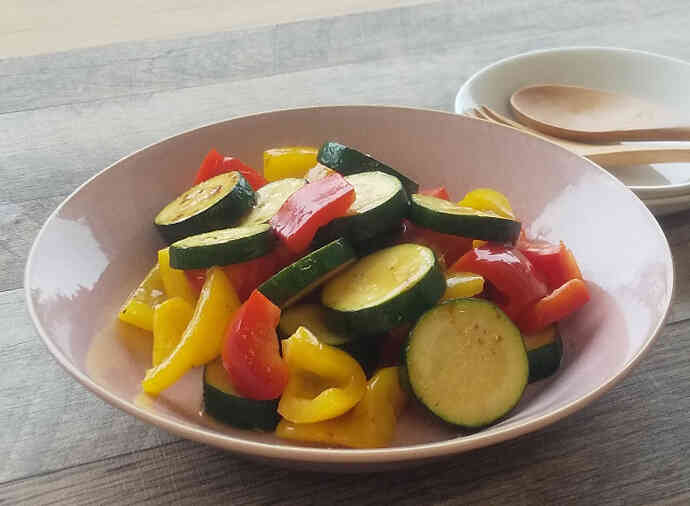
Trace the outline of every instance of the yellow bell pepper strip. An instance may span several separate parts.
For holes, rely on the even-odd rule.
[[[407,403],[407,395],[399,384],[399,367],[388,367],[377,371],[367,384],[365,394],[359,403],[350,411],[339,417],[315,423],[296,424],[284,419],[279,422],[275,433],[280,438],[297,441],[358,448],[373,448],[389,446],[393,439],[398,418]]]
[[[165,300],[166,296],[160,273],[158,263],[149,272],[142,282],[131,294],[121,308],[117,317],[122,321],[151,332],[153,328],[154,307]]]
[[[483,246],[487,244],[489,242],[487,241],[474,239],[472,242],[472,248],[478,248]]]
[[[271,149],[264,151],[263,155],[264,165],[264,177],[270,182],[286,178],[303,178],[308,171],[317,164],[317,149],[313,147],[295,146],[290,147]]]
[[[169,261],[169,250],[166,248],[158,251],[158,261],[161,277],[166,294],[170,297],[180,297],[186,300],[192,304],[196,303],[197,297],[185,273],[185,271],[171,268]]]
[[[180,297],[173,297],[155,307],[153,317],[153,352],[152,363],[154,367],[163,362],[171,353],[176,347],[193,316],[194,308],[190,303]]]
[[[312,423],[334,418],[348,411],[362,399],[366,389],[366,376],[358,362],[347,353],[334,347],[320,343],[316,337],[304,327],[299,327],[291,337],[282,342],[284,359],[289,367],[289,380],[278,404],[278,413],[293,423]]]
[[[129,299],[121,309],[118,315],[120,320],[150,332],[153,330],[154,307],[139,300]]]
[[[456,273],[449,273],[446,282],[446,289],[441,300],[449,300],[459,298],[463,298],[472,297],[482,292],[484,288],[484,278],[480,275],[468,272],[460,272]]]
[[[478,188],[467,193],[463,199],[456,204],[458,205],[484,211],[491,211],[502,217],[506,218],[515,219],[515,215],[507,198],[501,193],[495,190],[488,188]]]
[[[220,355],[226,328],[234,313],[240,306],[240,302],[234,289],[221,268],[212,266],[208,272],[191,320],[176,347],[166,359],[156,367],[148,370],[142,384],[144,392],[155,395],[172,385],[191,368],[209,362]]]

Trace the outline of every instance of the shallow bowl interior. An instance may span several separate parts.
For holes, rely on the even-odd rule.
[[[258,459],[316,469],[347,471],[381,470],[391,466],[415,463],[492,444],[539,428],[573,412],[605,392],[633,365],[657,334],[670,305],[673,282],[672,262],[667,242],[656,221],[640,201],[618,181],[593,164],[551,144],[513,130],[453,114],[418,109],[366,106],[344,106],[286,110],[234,119],[190,131],[140,150],[107,168],[78,189],[48,219],[35,242],[27,264],[25,286],[30,314],[49,351],[74,377],[104,399],[142,419],[180,435]],[[409,410],[400,423],[397,440],[391,449],[357,450],[301,447],[279,441],[271,436],[224,427],[200,415],[200,371],[194,371],[154,401],[140,394],[140,382],[150,362],[151,338],[115,320],[119,306],[155,261],[157,249],[163,245],[151,223],[160,208],[190,184],[201,159],[211,147],[236,156],[259,168],[263,149],[287,145],[318,145],[327,139],[338,140],[372,154],[428,186],[445,185],[457,199],[474,187],[493,187],[507,194],[529,234],[564,241],[574,252],[591,289],[592,301],[581,311],[562,325],[565,347],[564,365],[553,378],[530,387],[517,409],[504,421],[482,432],[467,436],[432,422],[416,409]],[[629,244],[634,236],[636,245],[621,256],[621,244]]]

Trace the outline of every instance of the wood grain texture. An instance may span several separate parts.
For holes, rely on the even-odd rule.
[[[575,44],[627,46],[690,59],[687,32],[690,16],[686,1],[644,2],[603,1],[586,3],[503,0],[491,3],[453,0],[400,8],[161,41],[133,42],[33,57],[0,59],[0,176],[5,183],[0,190],[0,320],[7,330],[0,334],[0,490],[0,503],[123,504],[128,503],[247,504],[342,503],[382,504],[687,504],[690,497],[690,431],[687,426],[690,323],[690,211],[659,220],[670,242],[676,267],[676,297],[664,333],[629,377],[593,405],[544,430],[504,444],[417,469],[373,476],[334,476],[279,470],[241,460],[229,454],[174,437],[105,404],[69,377],[52,359],[34,332],[24,308],[21,280],[27,251],[42,222],[67,194],[96,172],[130,152],[183,130],[237,115],[284,107],[333,103],[391,103],[449,110],[458,87],[472,73],[496,59],[532,49]]]
[[[52,358],[34,330],[26,312],[23,290],[14,290],[0,293],[0,320],[6,329],[0,335],[0,411],[0,456],[0,483],[21,477],[82,464],[86,462],[159,445],[178,439],[115,409],[96,397],[68,375]]]
[[[625,39],[629,47],[662,50],[668,55],[681,57],[690,55],[682,29],[686,5],[683,0],[667,0],[662,3],[646,4],[644,11],[635,8],[634,2],[625,4],[615,0],[596,2],[574,13],[569,11],[567,1],[533,0],[529,2],[495,1],[489,9],[479,0],[453,0],[425,5],[283,24],[163,41],[133,42],[34,57],[0,59],[0,113],[93,101],[274,75],[369,61],[380,61],[407,56],[420,63],[441,54],[459,56],[449,70],[455,74],[453,88],[457,88],[469,73],[498,58],[535,48],[583,43],[613,45]],[[487,26],[502,28],[487,30]]]
[[[686,414],[690,407],[684,384],[690,379],[690,370],[685,367],[690,321],[668,326],[658,342],[631,375],[604,397],[582,411],[536,433],[508,442],[414,469],[369,475],[333,475],[283,470],[241,460],[225,452],[187,441],[178,441],[112,458],[95,459],[86,464],[0,485],[0,495],[10,503],[29,502],[33,504],[133,504],[141,502],[187,504],[214,504],[231,501],[236,504],[323,504],[324,496],[335,504],[506,504],[527,505],[560,504],[646,504],[689,492],[690,468],[686,465],[690,452],[690,433],[687,429]]]
[[[258,10],[253,0],[235,0],[231,2],[222,2],[210,0],[179,0],[172,2],[165,0],[150,0],[146,2],[135,0],[124,0],[114,3],[96,3],[86,0],[69,0],[60,2],[42,1],[25,2],[10,0],[9,9],[5,8],[4,15],[0,20],[0,57],[27,55],[109,44],[118,41],[169,38],[176,36],[236,29],[243,26],[269,25],[297,20],[339,15],[421,3],[425,0],[347,0],[334,3],[315,0],[292,0],[287,8],[280,0],[265,0]]]

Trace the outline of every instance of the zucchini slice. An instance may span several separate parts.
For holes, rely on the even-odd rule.
[[[270,400],[256,400],[243,397],[238,394],[230,381],[228,374],[224,368],[220,358],[205,365],[203,379],[203,396],[205,412],[214,418],[224,423],[243,429],[256,429],[264,431],[273,431],[277,425],[280,417],[277,412],[278,399]]]
[[[225,228],[231,226],[255,204],[256,200],[255,193],[249,184],[239,172],[234,171],[219,175],[195,185],[180,195],[162,209],[154,219],[154,223],[164,239],[171,243],[188,236]]]
[[[490,211],[480,211],[472,208],[462,207],[442,199],[426,195],[415,194],[411,196],[410,215],[410,220],[416,224],[442,233],[451,234],[489,241],[514,243],[518,238],[521,227],[521,222],[502,217]]]
[[[448,423],[470,429],[477,429],[493,423],[505,415],[518,403],[528,382],[529,369],[527,355],[520,332],[508,317],[496,306],[489,301],[468,298],[451,300],[435,307],[423,315],[411,331],[403,352],[407,380],[414,395],[431,413]]]
[[[299,304],[291,307],[283,311],[280,318],[278,329],[281,336],[287,338],[294,334],[300,326],[306,327],[321,342],[328,345],[339,347],[355,339],[354,336],[350,336],[340,330],[334,329],[328,325],[328,317],[326,309],[322,306],[318,304]]]
[[[418,316],[438,302],[445,290],[445,280],[432,250],[424,246],[413,244],[402,244],[378,251],[361,259],[351,267],[327,283],[322,292],[321,302],[331,311],[331,317],[350,332],[359,335],[370,335],[384,332],[403,323],[416,320]]]
[[[335,219],[325,226],[319,229],[315,241],[321,244],[338,237],[345,237],[356,245],[367,242],[383,234],[399,227],[402,220],[407,214],[409,207],[408,198],[399,179],[383,172],[376,171],[356,174],[344,178],[355,188],[356,197],[346,216]]]
[[[274,248],[276,238],[269,224],[262,223],[258,224],[224,229],[199,234],[182,239],[172,244],[169,249],[170,261],[170,266],[176,269],[194,269],[210,267],[215,265],[220,266],[243,262],[265,255]]]
[[[344,239],[340,238],[325,245],[284,268],[260,285],[258,289],[270,300],[279,307],[284,308],[289,306],[322,284],[356,260],[356,255],[353,249]]]
[[[555,373],[559,367],[563,356],[563,349],[561,337],[558,333],[555,325],[551,325],[536,334],[527,335],[523,335],[523,338],[529,363],[529,383],[534,382],[548,377]]]
[[[380,171],[392,175],[399,179],[408,194],[416,193],[419,189],[419,184],[400,173],[396,170],[366,154],[360,152],[354,149],[335,142],[326,142],[321,147],[317,155],[317,161],[322,164],[340,173],[345,176],[363,172]]]
[[[256,204],[247,215],[240,220],[239,225],[243,226],[261,223],[268,223],[277,212],[286,200],[296,191],[306,184],[305,179],[295,178],[286,178],[267,184],[256,191]]]
[[[300,326],[304,326],[322,343],[339,348],[353,356],[360,364],[368,376],[373,372],[379,360],[380,353],[377,344],[368,339],[358,339],[354,336],[334,327],[334,322],[329,322],[329,313],[324,307],[318,304],[301,304],[290,307],[282,312],[278,328],[279,334],[284,337],[290,337]]]

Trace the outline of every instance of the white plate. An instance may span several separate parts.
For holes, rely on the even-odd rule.
[[[521,87],[542,83],[556,83],[592,87],[643,98],[678,110],[680,118],[690,123],[690,64],[677,59],[646,52],[615,48],[584,47],[550,49],[526,53],[501,60],[477,72],[460,88],[455,101],[455,112],[460,113],[471,107],[486,105],[510,117],[509,99],[512,93]],[[690,163],[677,163],[621,168],[612,172],[643,200],[676,197],[690,193]]]
[[[687,194],[679,196],[655,199],[642,200],[654,215],[661,216],[671,214],[685,210],[690,209],[690,194]]]

